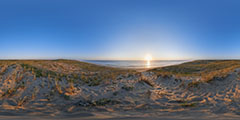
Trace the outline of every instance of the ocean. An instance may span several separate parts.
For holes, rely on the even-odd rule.
[[[144,69],[160,67],[168,66],[173,65],[179,64],[190,61],[188,60],[189,61],[185,60],[154,60],[149,63],[151,64],[147,64],[147,61],[139,60],[82,60],[85,62],[91,63],[99,65],[114,67],[125,68],[140,69]]]

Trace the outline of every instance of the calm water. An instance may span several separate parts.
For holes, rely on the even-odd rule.
[[[101,65],[114,67],[127,68],[139,69],[150,68],[160,67],[172,65],[179,64],[186,62],[188,61],[185,60],[159,60],[151,61],[149,66],[148,64],[147,66],[147,62],[145,61],[137,60],[139,61],[135,60],[84,60],[84,62],[85,62]]]

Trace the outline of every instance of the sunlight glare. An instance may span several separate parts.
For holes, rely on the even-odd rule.
[[[145,59],[147,62],[146,66],[148,67],[146,68],[150,68],[151,64],[152,56],[149,54],[148,53],[145,57]]]

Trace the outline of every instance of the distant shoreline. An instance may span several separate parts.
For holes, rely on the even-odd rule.
[[[158,67],[163,67],[167,66],[180,64],[182,63],[189,62],[189,60],[152,60],[150,65],[148,65],[147,66],[146,61],[142,60],[83,60],[83,62],[85,62],[93,64],[105,66],[110,67],[120,68],[133,69],[140,71],[144,71],[150,69],[152,69]]]

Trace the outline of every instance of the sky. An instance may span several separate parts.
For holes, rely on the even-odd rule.
[[[144,59],[145,54],[151,54],[153,59],[165,60],[188,59],[240,59],[240,13],[240,0],[0,0],[0,59],[57,59],[61,58],[72,59],[97,59],[106,60],[110,59],[123,60],[135,60]]]

